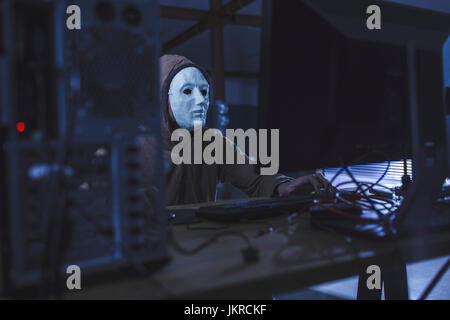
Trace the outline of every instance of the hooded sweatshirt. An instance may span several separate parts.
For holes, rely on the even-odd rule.
[[[227,182],[244,192],[250,197],[270,197],[275,195],[276,189],[279,184],[292,180],[293,179],[282,175],[262,176],[255,172],[255,165],[247,164],[184,164],[176,165],[171,162],[170,153],[172,149],[178,142],[171,142],[172,131],[180,127],[169,115],[168,93],[172,79],[181,70],[188,67],[196,67],[201,71],[210,86],[210,104],[213,105],[213,84],[209,75],[202,68],[183,56],[175,55],[165,55],[160,58],[160,77],[161,93],[160,100],[161,108],[163,157],[169,168],[166,175],[166,202],[168,206],[212,201],[216,201],[216,188],[219,182]],[[151,173],[154,168],[151,155],[154,144],[146,142],[143,146],[143,161],[144,179],[150,179]],[[239,151],[235,146],[235,153]]]

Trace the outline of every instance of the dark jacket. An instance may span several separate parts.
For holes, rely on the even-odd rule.
[[[166,175],[166,205],[176,205],[192,203],[207,202],[216,200],[216,188],[219,182],[228,182],[244,192],[251,197],[274,196],[277,185],[292,179],[283,175],[263,176],[255,173],[255,166],[248,164],[226,164],[222,165],[218,164],[209,165],[205,164],[188,164],[174,165],[170,159],[170,153],[173,146],[179,142],[170,142],[171,132],[179,127],[170,117],[168,109],[168,92],[172,78],[183,68],[194,66],[202,72],[210,85],[210,104],[213,105],[213,85],[209,76],[202,68],[186,58],[178,55],[165,55],[160,58],[161,112],[162,112],[163,148],[164,160],[171,166]],[[152,170],[151,159],[152,143],[147,143],[143,149],[144,173]]]

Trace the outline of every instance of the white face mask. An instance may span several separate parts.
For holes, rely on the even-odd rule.
[[[194,124],[197,126],[204,126],[206,121],[206,117],[209,106],[209,84],[199,69],[193,67],[189,67],[183,69],[175,75],[171,82],[169,92],[169,100],[174,117],[178,125],[182,128],[190,130],[194,129]]]

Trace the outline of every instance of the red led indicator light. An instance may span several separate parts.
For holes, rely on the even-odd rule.
[[[16,128],[18,132],[24,132],[25,130],[25,123],[23,122],[19,122],[16,124]]]

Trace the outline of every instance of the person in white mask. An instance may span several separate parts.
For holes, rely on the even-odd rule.
[[[251,164],[184,164],[175,165],[170,162],[170,168],[166,175],[166,205],[177,205],[212,201],[216,200],[216,188],[219,183],[224,182],[230,183],[251,197],[286,196],[301,193],[307,193],[329,185],[328,181],[319,174],[305,176],[295,179],[279,174],[262,176],[254,172],[255,166]],[[209,107],[213,104],[214,90],[210,77],[203,69],[185,57],[177,55],[165,55],[160,58],[161,107],[162,117],[164,159],[170,159],[169,153],[175,144],[171,139],[171,135],[174,130],[181,128],[191,131],[198,126],[205,127]],[[154,169],[151,155],[152,143],[143,147],[143,160],[144,180]]]

